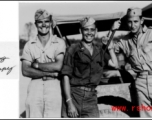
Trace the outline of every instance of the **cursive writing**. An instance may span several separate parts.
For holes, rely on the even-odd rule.
[[[10,74],[15,66],[11,67],[4,67],[0,68],[0,72],[2,72],[7,71],[6,75]],[[5,57],[0,57],[0,63],[2,63],[7,59],[8,59],[10,58],[3,56]]]
[[[6,71],[8,72],[6,74],[8,75],[12,70],[15,66],[11,67],[6,67],[0,68],[0,70],[1,72]]]
[[[4,62],[6,58],[7,59],[10,59],[8,58],[4,56],[5,57],[1,57],[0,59],[0,63]]]

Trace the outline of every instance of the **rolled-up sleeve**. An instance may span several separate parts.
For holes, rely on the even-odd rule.
[[[65,40],[60,39],[59,42],[57,49],[55,53],[55,57],[56,57],[60,54],[65,54],[66,49],[66,45],[64,41]]]
[[[71,54],[72,53],[66,52],[65,55],[62,69],[61,70],[61,75],[66,75],[70,77],[72,77],[73,69],[73,58]]]
[[[21,58],[21,62],[23,60],[28,60],[26,61],[32,62],[32,58],[30,48],[29,43],[26,43],[24,49],[23,48],[23,53]]]

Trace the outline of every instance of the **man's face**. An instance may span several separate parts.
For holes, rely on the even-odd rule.
[[[46,18],[41,20],[36,21],[36,26],[38,30],[38,33],[44,35],[48,34],[50,30],[52,22],[51,22],[50,18]]]
[[[83,38],[87,43],[89,43],[93,41],[95,37],[97,30],[95,24],[92,24],[92,25],[85,27],[84,27],[81,29]]]
[[[142,27],[143,22],[143,18],[142,20],[139,16],[135,16],[133,17],[129,17],[127,23],[129,28],[131,32],[135,34],[139,32],[141,27]]]

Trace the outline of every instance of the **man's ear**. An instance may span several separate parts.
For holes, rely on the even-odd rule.
[[[96,27],[96,32],[97,34],[98,30]]]
[[[144,18],[142,16],[141,21],[141,26],[144,22]]]
[[[80,34],[82,34],[82,29],[80,27],[79,30]]]
[[[36,20],[35,23],[34,23],[37,28]]]
[[[95,36],[97,39],[98,33],[98,29],[96,27],[96,32]]]

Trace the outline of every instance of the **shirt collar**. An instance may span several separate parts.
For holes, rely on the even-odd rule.
[[[80,51],[84,51],[85,50],[85,46],[83,44],[81,40],[79,44],[80,50]],[[93,43],[93,47],[96,47],[96,43],[93,41],[92,45]]]
[[[54,35],[51,35],[49,41],[51,40],[51,43],[58,43],[57,39],[55,38],[58,36]],[[35,38],[31,39],[31,43],[37,43],[39,39],[37,35]]]
[[[147,27],[145,24],[142,28],[142,33],[144,33],[146,32],[148,28]],[[133,37],[138,38],[138,37],[141,33],[140,33],[137,35],[135,35],[130,32],[131,39]]]
[[[93,52],[92,57],[90,56],[93,60],[96,56],[97,55],[101,52],[100,51],[99,47],[98,47],[96,42],[94,40],[93,43]],[[88,55],[87,52],[88,54],[87,48],[85,48],[82,42],[83,41],[80,41],[79,46],[79,51],[80,51]],[[90,55],[90,54],[89,53],[89,55]]]

